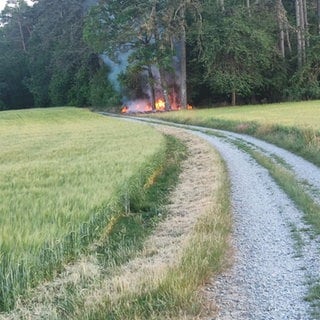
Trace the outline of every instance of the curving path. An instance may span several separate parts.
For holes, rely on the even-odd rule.
[[[234,228],[232,242],[235,254],[233,266],[223,274],[219,276],[206,288],[209,298],[216,302],[218,306],[218,313],[217,317],[207,319],[262,319],[317,319],[317,315],[313,316],[311,308],[304,300],[308,293],[308,282],[316,279],[320,272],[319,245],[316,239],[311,239],[307,233],[301,233],[304,245],[300,254],[297,253],[297,246],[292,235],[292,229],[302,230],[306,228],[302,219],[302,213],[297,210],[293,203],[271,178],[266,170],[260,166],[245,153],[234,146],[229,139],[212,137],[202,133],[196,133],[213,145],[220,153],[228,165],[232,189],[232,200],[234,216]],[[302,167],[305,162],[305,172],[312,165],[287,152],[286,153],[286,162],[299,162]],[[312,183],[313,177],[320,174],[319,168],[314,167],[311,176],[303,175],[303,169],[300,173],[304,179]],[[285,151],[267,144],[268,152],[279,153]],[[254,143],[259,147],[266,147],[265,143],[255,139]],[[236,135],[245,140],[249,137]],[[229,137],[235,137],[231,133]]]
[[[215,315],[205,319],[230,320],[245,320],[320,319],[320,312],[305,301],[310,285],[320,277],[320,239],[312,234],[309,227],[303,223],[303,215],[269,175],[268,171],[259,165],[246,153],[235,146],[233,142],[238,141],[244,142],[270,157],[275,155],[288,164],[298,180],[303,181],[312,192],[315,202],[320,200],[320,169],[307,161],[287,151],[270,144],[249,136],[192,126],[176,125],[193,131],[196,135],[209,142],[221,155],[226,162],[229,172],[231,184],[231,192],[234,221],[234,228],[231,241],[234,254],[231,265],[224,273],[215,277],[205,287],[205,297],[217,306],[217,311]],[[155,123],[170,124],[161,120]]]

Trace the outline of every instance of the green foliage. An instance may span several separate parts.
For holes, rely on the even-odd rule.
[[[167,90],[180,75],[176,74],[173,61],[175,55],[181,53],[179,47],[186,30],[188,86],[189,100],[196,104],[206,104],[227,103],[231,95],[240,97],[240,104],[258,101],[276,102],[282,100],[316,99],[320,97],[319,72],[319,45],[318,18],[313,2],[307,3],[308,29],[305,60],[301,68],[297,66],[298,57],[295,7],[292,1],[282,0],[284,12],[282,18],[288,22],[288,31],[285,35],[286,40],[285,57],[281,56],[277,7],[268,0],[252,1],[219,1],[214,0],[194,1],[179,0],[135,1],[100,1],[95,6],[92,1],[72,0],[67,3],[59,0],[39,0],[30,8],[25,1],[13,0],[14,6],[7,6],[0,16],[3,25],[0,29],[0,93],[1,109],[8,109],[34,106],[71,105],[84,106],[92,104],[101,105],[119,100],[117,94],[113,95],[109,85],[105,85],[107,92],[104,99],[102,90],[91,90],[90,84],[100,66],[89,57],[105,53],[116,62],[118,56],[130,49],[130,69],[125,77],[127,86],[123,94],[138,94],[132,98],[143,98],[132,71],[142,72],[155,65],[160,69],[162,87]],[[150,73],[142,79],[152,86],[155,82]]]
[[[91,105],[95,107],[101,108],[114,109],[119,107],[121,102],[119,94],[115,90],[110,83],[107,78],[107,74],[108,70],[106,66],[104,66],[94,75],[90,82],[89,87],[89,100]]]
[[[33,105],[33,98],[25,84],[24,80],[29,74],[27,63],[27,57],[26,53],[22,51],[19,43],[16,38],[17,27],[15,22],[12,23],[0,28],[0,105],[0,110],[7,109],[29,107]]]
[[[320,40],[320,36],[313,36],[310,40],[312,46],[308,50],[307,62],[303,65],[301,69],[297,70],[295,74],[292,76],[288,90],[288,95],[290,99],[295,100],[303,100],[320,99],[320,59],[318,53],[320,49],[319,40]]]
[[[249,97],[258,93],[265,85],[265,72],[273,66],[278,59],[275,48],[273,36],[267,32],[266,25],[260,22],[267,19],[258,12],[252,12],[249,16],[247,8],[240,6],[234,6],[232,12],[222,12],[217,7],[215,11],[208,11],[211,15],[205,21],[204,32],[205,44],[202,58],[207,70],[206,77],[213,91],[228,94],[234,92],[243,97]],[[263,12],[267,18],[270,12]]]
[[[31,8],[21,1],[16,7],[8,8],[3,14],[3,21],[8,22],[1,28],[0,47],[2,55],[0,59],[0,74],[5,78],[0,80],[0,99],[6,108],[12,108],[34,106],[38,107],[64,105],[86,106],[90,104],[90,82],[94,75],[99,69],[98,56],[91,51],[82,39],[84,14],[84,5],[82,0],[72,0],[67,3],[56,0],[52,1],[45,0],[37,3]]]

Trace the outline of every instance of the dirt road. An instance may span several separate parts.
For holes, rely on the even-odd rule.
[[[312,306],[305,300],[312,285],[318,281],[320,276],[320,238],[311,231],[309,226],[304,223],[303,214],[273,180],[266,169],[257,164],[246,152],[236,146],[236,141],[249,145],[268,157],[275,157],[292,170],[298,180],[303,182],[307,191],[314,197],[314,201],[320,202],[320,169],[312,164],[293,154],[275,146],[248,136],[197,127],[177,125],[191,130],[198,136],[210,143],[221,155],[227,164],[232,187],[232,198],[234,225],[232,239],[233,255],[231,266],[225,273],[213,279],[206,285],[205,292],[208,300],[218,304],[218,314],[205,319],[237,320],[282,319],[320,319],[320,313],[319,306]]]

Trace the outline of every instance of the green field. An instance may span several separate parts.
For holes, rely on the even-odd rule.
[[[297,102],[250,106],[228,107],[205,109],[184,110],[179,112],[161,113],[151,116],[159,118],[164,120],[196,125],[248,134],[252,135],[270,142],[294,152],[302,156],[320,166],[320,101],[307,101],[302,102]]]
[[[131,193],[139,183],[143,183],[159,164],[165,149],[165,140],[162,135],[149,127],[96,115],[86,110],[71,108],[54,108],[4,112],[0,112],[0,283],[0,309],[6,310],[12,307],[17,295],[44,278],[49,278],[62,262],[73,258],[101,233],[107,224],[108,216],[119,210],[128,210]]]
[[[262,105],[256,105],[232,107],[227,107],[182,111],[178,113],[167,113],[161,114],[161,118],[172,119],[188,119],[196,121],[207,121],[211,118],[215,119],[226,120],[241,122],[255,122],[266,125],[275,125],[279,124],[283,126],[305,128],[311,128],[315,130],[320,130],[320,101],[309,101],[307,102],[297,102]]]

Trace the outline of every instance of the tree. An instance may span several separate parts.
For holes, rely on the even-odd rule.
[[[1,17],[0,21],[3,25],[0,29],[0,105],[0,109],[25,108],[33,105],[33,98],[25,84],[25,78],[29,76],[27,51],[30,34],[28,22],[25,18],[29,10],[29,8],[24,1],[14,1],[13,6],[6,6],[5,10],[1,13]]]
[[[256,94],[254,93],[264,86],[264,72],[269,68],[271,68],[272,62],[278,60],[273,39],[264,29],[260,27],[258,21],[264,18],[254,6],[250,7],[252,17],[248,18],[247,7],[237,6],[233,6],[231,11],[222,14],[219,8],[210,6],[205,10],[206,14],[210,13],[214,16],[206,17],[205,21],[204,50],[202,58],[207,70],[206,76],[209,83],[213,90],[223,93],[231,95],[231,104],[235,106],[237,95],[244,97],[249,97]],[[264,12],[265,17],[268,14]]]
[[[298,68],[301,68],[306,61],[306,49],[308,33],[308,26],[306,5],[306,1],[304,0],[295,0],[296,14],[296,23],[297,31],[296,29],[297,37],[297,48],[298,64]]]
[[[155,97],[158,91],[165,101],[168,109],[170,103],[167,94],[169,73],[172,79],[176,71],[173,62],[177,52],[180,54],[180,72],[181,85],[180,104],[183,109],[186,105],[186,33],[187,19],[186,14],[192,9],[198,9],[199,1],[182,0],[177,2],[168,0],[150,0],[143,3],[140,1],[114,1],[101,1],[99,6],[92,9],[87,21],[85,31],[85,39],[97,51],[104,52],[114,59],[119,55],[130,50],[131,54],[130,60],[131,68],[138,72],[145,73],[149,79],[148,84],[150,88],[150,98],[153,108],[155,103]],[[158,73],[153,71],[158,68]]]
[[[162,64],[160,60],[161,43],[161,33],[159,32],[158,5],[157,1],[148,1],[144,3],[140,1],[114,1],[101,1],[100,4],[92,9],[86,23],[85,31],[84,35],[87,42],[98,52],[106,54],[114,60],[117,60],[120,55],[130,53],[131,68],[140,73],[146,72],[148,78],[149,96],[153,108],[155,108],[156,92],[155,86],[156,82],[155,76],[153,70],[154,66],[162,69]],[[162,96],[164,96],[163,73],[161,69],[160,76]]]
[[[286,56],[286,44],[287,42],[287,47],[290,53],[291,53],[291,46],[289,34],[289,24],[287,16],[287,13],[283,5],[282,0],[276,0],[276,11],[278,27],[279,35],[279,44],[282,57],[285,58]]]
[[[29,59],[30,76],[27,80],[28,87],[35,97],[35,106],[67,105],[70,104],[80,106],[89,105],[89,85],[92,75],[97,69],[97,63],[93,61],[92,57],[94,54],[84,42],[82,37],[83,33],[84,9],[82,0],[72,0],[67,2],[60,0],[51,1],[49,0],[43,0],[35,4],[32,10],[33,29],[30,40]]]

